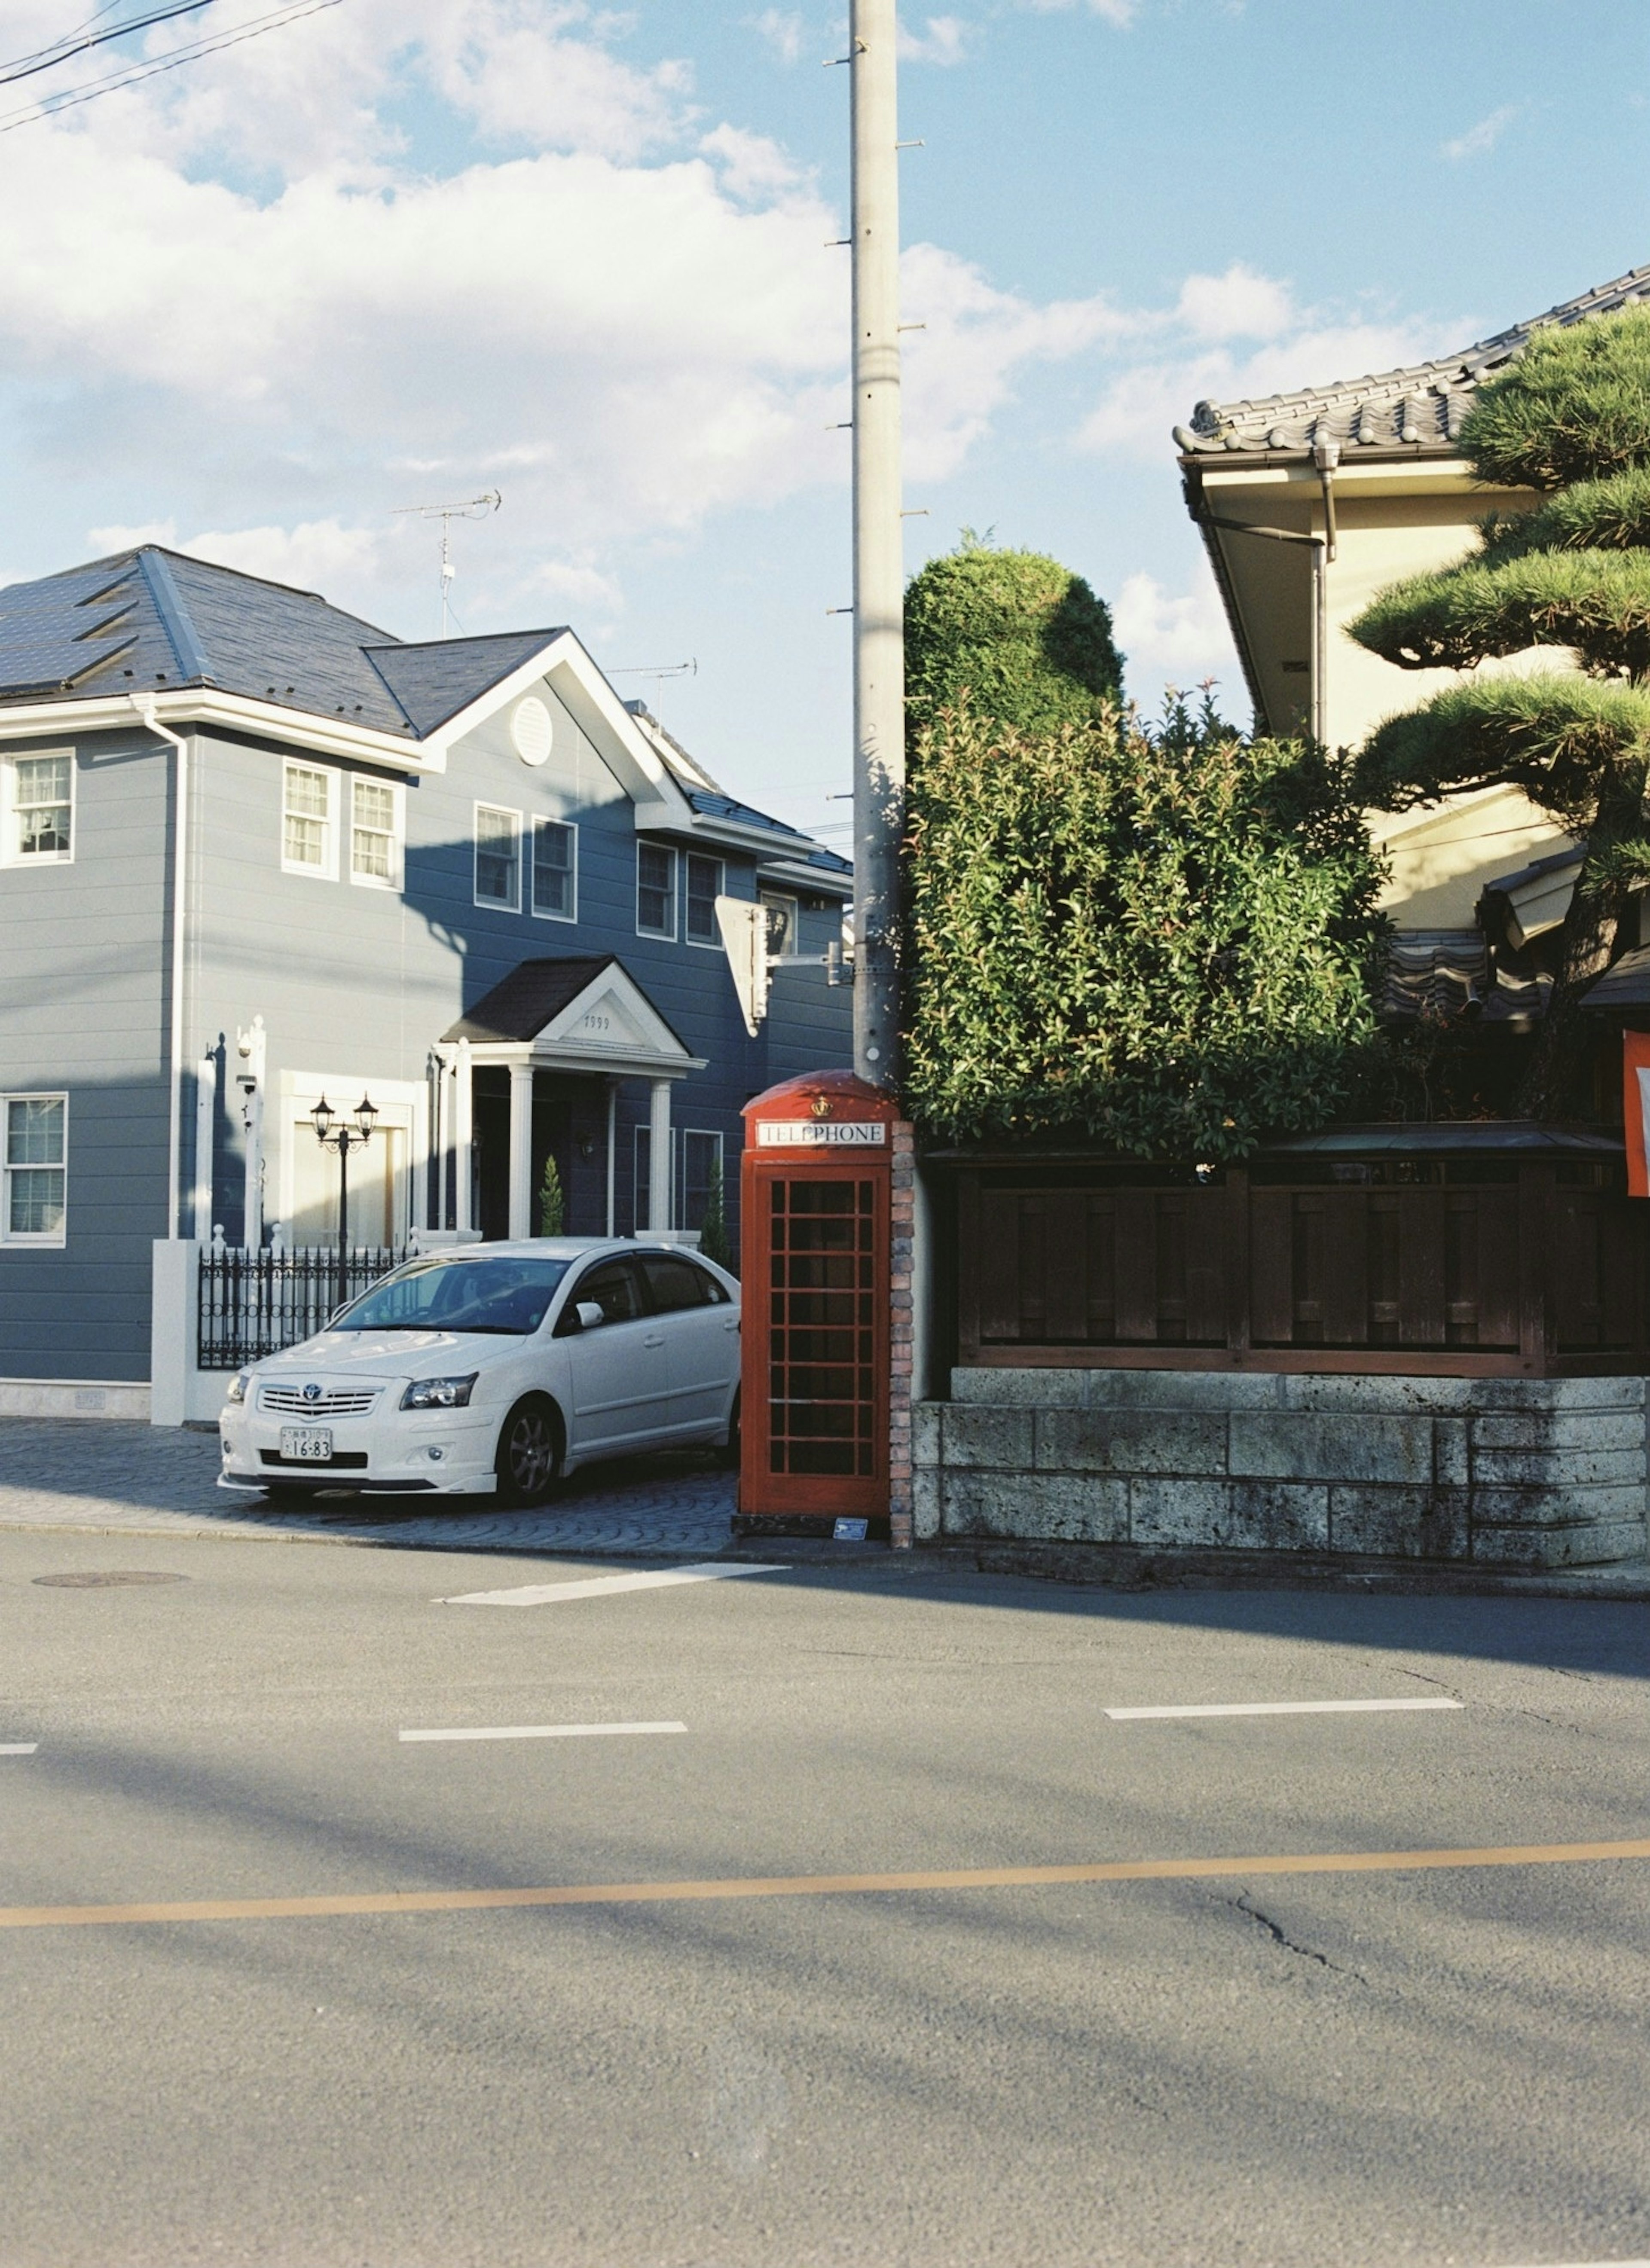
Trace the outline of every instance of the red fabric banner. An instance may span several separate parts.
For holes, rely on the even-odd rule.
[[[1650,1033],[1628,1031],[1624,1034],[1624,1117],[1629,1196],[1641,1197],[1650,1197]]]

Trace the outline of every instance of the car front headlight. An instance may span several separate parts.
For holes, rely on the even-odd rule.
[[[402,1410],[453,1409],[468,1406],[477,1373],[459,1376],[433,1377],[413,1381],[406,1389],[400,1406]]]
[[[236,1374],[227,1388],[225,1398],[227,1403],[232,1404],[241,1404],[245,1403],[252,1374],[245,1370]]]

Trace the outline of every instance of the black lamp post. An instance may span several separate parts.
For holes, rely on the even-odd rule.
[[[318,1140],[324,1149],[335,1151],[340,1165],[336,1302],[342,1306],[348,1295],[348,1253],[347,1190],[348,1159],[352,1151],[365,1148],[371,1140],[378,1112],[365,1093],[356,1112],[353,1124],[341,1119],[335,1126],[335,1116],[323,1095],[310,1114]]]

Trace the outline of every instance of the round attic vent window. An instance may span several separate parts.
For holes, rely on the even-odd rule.
[[[553,743],[552,718],[543,700],[530,695],[518,703],[512,713],[510,730],[515,748],[524,763],[535,767],[542,765],[549,757]]]

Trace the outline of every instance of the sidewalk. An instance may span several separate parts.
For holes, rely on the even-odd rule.
[[[310,1511],[269,1510],[259,1497],[232,1494],[215,1486],[220,1456],[216,1433],[127,1424],[0,1419],[0,1528],[172,1537],[191,1535],[497,1551],[552,1550],[598,1555],[703,1557],[727,1550],[735,1479],[703,1452],[670,1453],[602,1466],[573,1476],[549,1506],[527,1512],[501,1512],[485,1498],[446,1499],[438,1506],[411,1499],[335,1498]]]

